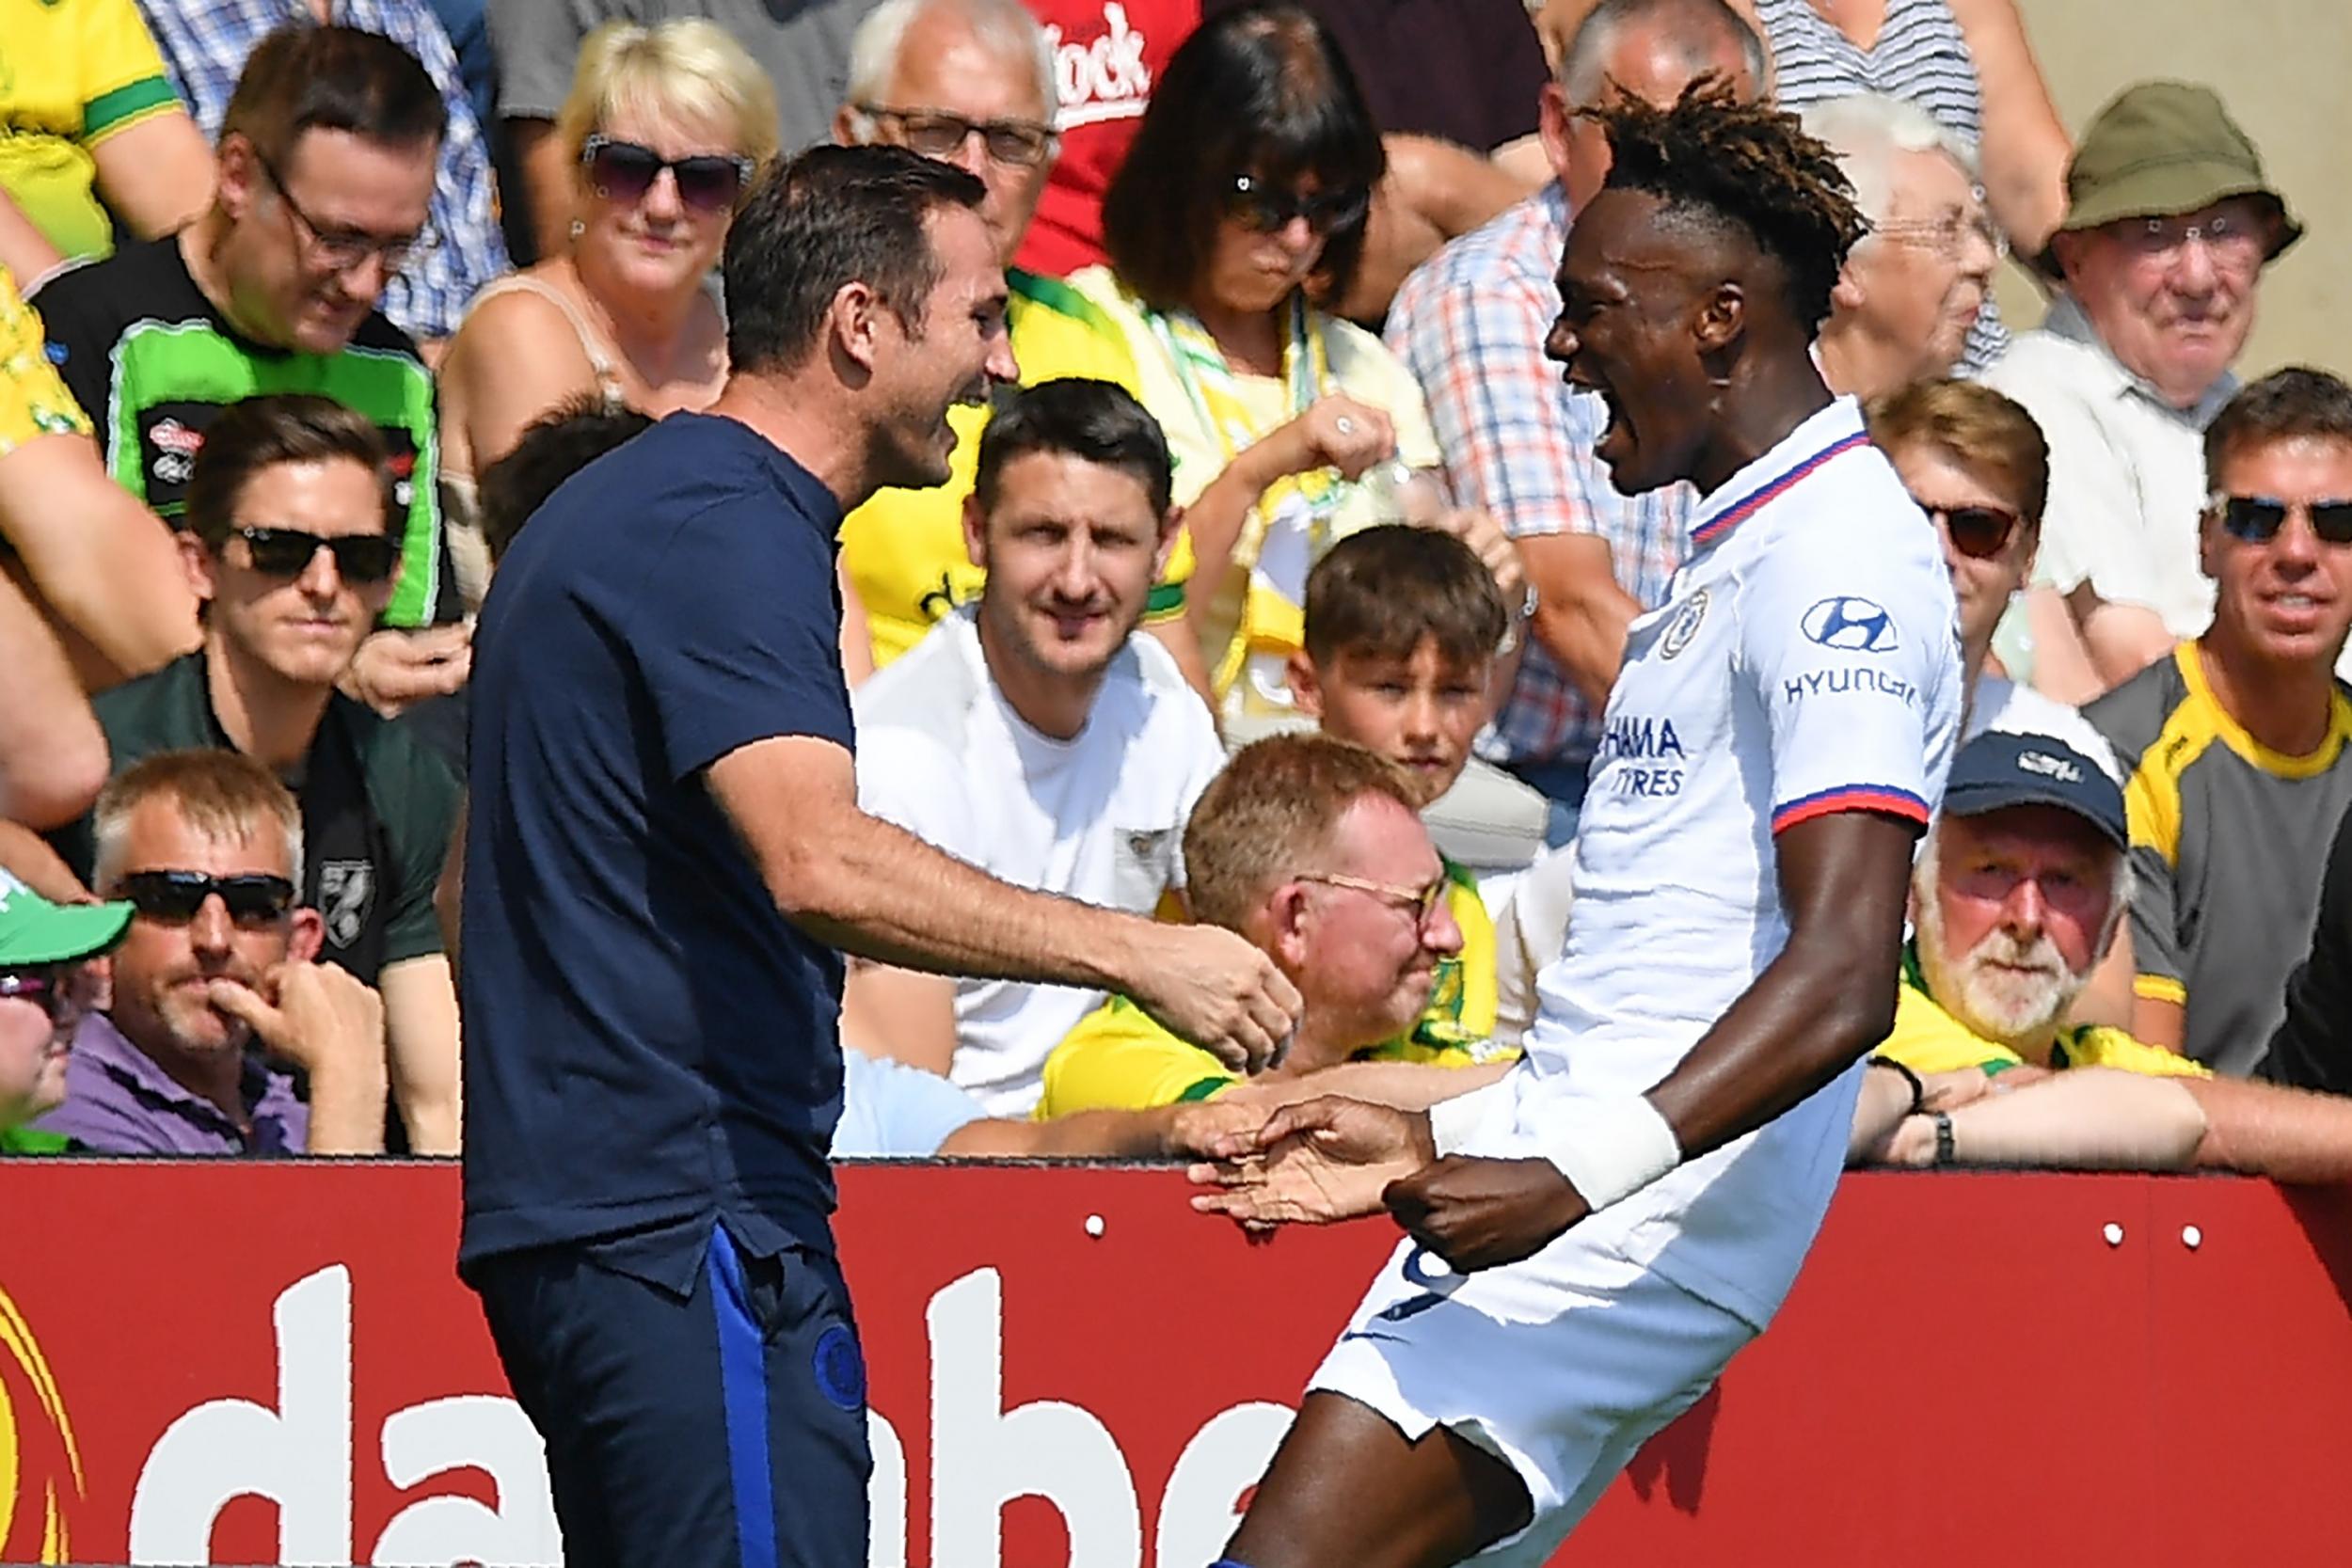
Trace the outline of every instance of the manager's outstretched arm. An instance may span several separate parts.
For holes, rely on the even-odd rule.
[[[1130,996],[1171,1028],[1238,1068],[1263,1063],[1295,1025],[1298,995],[1268,958],[1237,935],[1216,927],[1168,925],[1009,885],[940,851],[857,806],[852,754],[833,740],[780,735],[743,745],[708,766],[708,787],[744,841],[782,914],[817,938],[850,952],[905,968],[1101,989]]]

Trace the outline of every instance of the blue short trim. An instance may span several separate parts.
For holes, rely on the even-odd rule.
[[[714,1232],[706,1264],[713,1291],[729,1469],[743,1568],[778,1568],[780,1553],[776,1535],[763,1334],[752,1308],[742,1263],[725,1228]]]

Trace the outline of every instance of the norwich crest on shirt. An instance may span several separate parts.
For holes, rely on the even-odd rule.
[[[338,948],[351,948],[364,928],[373,892],[373,866],[367,861],[335,861],[323,863],[320,875],[319,898],[328,943]]]

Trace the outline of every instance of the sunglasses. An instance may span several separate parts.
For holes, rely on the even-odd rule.
[[[120,879],[120,892],[143,917],[179,926],[193,921],[210,897],[218,895],[230,920],[239,927],[252,928],[267,927],[285,917],[295,902],[295,886],[287,879],[270,874],[240,874],[217,878],[204,873],[183,870],[151,870],[128,874]]]
[[[2001,508],[1981,505],[1948,508],[1920,504],[1929,518],[1941,525],[1956,549],[1965,556],[1979,560],[1994,558],[2006,548],[2021,524],[2018,515]]]
[[[2235,539],[2253,544],[2266,544],[2276,537],[2292,513],[2299,508],[2307,510],[2313,531],[2323,543],[2341,546],[2352,543],[2352,499],[2322,499],[2300,504],[2267,497],[2216,494],[2209,503],[2218,511],[2223,530]]]
[[[941,110],[905,110],[866,103],[857,105],[858,111],[875,120],[893,122],[903,146],[922,155],[944,160],[954,157],[976,133],[982,138],[986,152],[993,161],[1012,166],[1032,167],[1043,163],[1058,146],[1058,135],[1052,127],[1037,122],[1014,119],[978,121]]]
[[[399,557],[399,545],[389,536],[358,534],[325,537],[304,531],[273,527],[238,527],[231,534],[246,543],[252,569],[271,577],[296,578],[306,572],[321,548],[332,552],[339,575],[352,583],[379,584],[390,578]]]
[[[586,137],[580,156],[599,195],[626,205],[643,200],[664,170],[671,172],[681,202],[707,214],[732,210],[755,171],[754,160],[739,154],[699,154],[670,160],[642,144],[613,139],[598,134]]]
[[[1311,231],[1322,236],[1360,215],[1369,205],[1369,192],[1358,186],[1303,196],[1249,174],[1236,175],[1223,199],[1227,213],[1248,230],[1260,233],[1276,233],[1296,218],[1305,217]]]
[[[25,1001],[40,1007],[53,1027],[63,1028],[77,1021],[87,1010],[84,991],[73,984],[72,972],[44,972],[0,973],[0,998]]]

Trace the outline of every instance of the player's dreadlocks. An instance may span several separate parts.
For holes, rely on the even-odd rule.
[[[1656,107],[1628,93],[1580,112],[1601,123],[1612,148],[1613,165],[1605,185],[1651,194],[1669,207],[1695,208],[1736,226],[1782,265],[1789,280],[1788,303],[1801,324],[1815,328],[1830,314],[1832,291],[1847,254],[1867,229],[1836,155],[1824,143],[1804,132],[1796,116],[1760,103],[1740,103],[1728,83],[1712,72],[1691,84],[1671,107]]]

